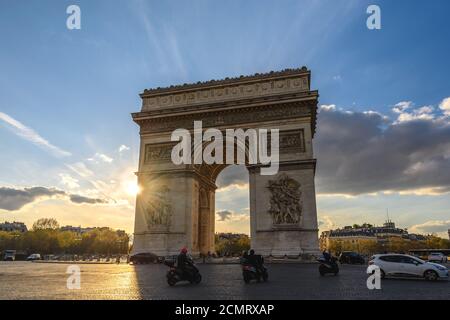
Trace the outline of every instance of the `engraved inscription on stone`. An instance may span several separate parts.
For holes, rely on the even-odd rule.
[[[280,132],[280,139],[279,143],[280,149],[286,150],[291,150],[295,152],[305,152],[304,134],[304,130],[302,129],[303,130],[299,130],[284,132]]]
[[[149,144],[145,145],[145,150],[144,163],[147,164],[153,162],[169,160],[171,159],[171,152],[174,145],[175,144],[169,143],[170,144],[164,143],[166,144]]]

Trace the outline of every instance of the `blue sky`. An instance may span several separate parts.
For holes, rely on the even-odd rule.
[[[74,204],[65,199],[41,196],[17,210],[0,210],[0,218],[31,222],[50,213],[66,224],[109,224],[132,231],[134,198],[127,191],[137,168],[138,146],[138,129],[129,114],[140,110],[139,93],[147,88],[306,66],[313,71],[312,87],[320,91],[320,104],[335,107],[325,111],[338,113],[348,111],[361,114],[370,110],[389,118],[387,126],[402,122],[396,119],[428,121],[443,131],[447,125],[443,100],[449,96],[450,52],[448,15],[450,4],[447,0],[419,1],[310,0],[306,1],[105,1],[101,0],[81,1],[22,1],[0,0],[0,111],[4,116],[0,120],[0,186],[15,189],[42,186],[96,199],[114,198],[115,205]],[[445,179],[418,184],[416,189],[439,187],[441,192],[413,192],[403,185],[385,186],[357,196],[350,189],[342,195],[318,187],[319,218],[323,228],[368,220],[376,224],[384,222],[386,207],[390,208],[392,218],[403,226],[426,232],[442,232],[450,223],[449,202]],[[218,193],[218,210],[232,210],[236,219],[217,223],[224,230],[247,230],[245,198],[229,199],[230,193]],[[82,30],[66,29],[66,7],[72,4],[80,5],[82,15]],[[382,29],[374,31],[366,28],[368,4],[379,4],[382,15]],[[446,136],[437,148],[442,152],[417,163],[434,163],[436,156],[447,165]],[[12,119],[34,132],[27,137],[11,123]],[[393,107],[402,101],[408,112],[393,112]],[[431,106],[433,111],[420,110],[423,106]],[[46,141],[36,140],[36,135]]]

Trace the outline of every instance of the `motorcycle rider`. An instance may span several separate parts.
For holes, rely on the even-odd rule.
[[[322,252],[324,258],[326,262],[330,264],[332,267],[336,267],[337,266],[336,259],[334,259],[330,252],[329,252],[326,250],[324,250],[323,253]]]
[[[247,263],[248,263],[248,253],[245,249],[242,253],[240,260],[240,263],[244,265]]]
[[[322,252],[324,258],[326,262],[330,262],[331,258],[331,254],[325,250]]]
[[[252,248],[249,252],[249,254],[246,258],[249,264],[253,267],[254,267],[258,275],[261,276],[263,273],[263,259],[261,256],[257,255],[255,255],[255,252]]]
[[[180,253],[177,258],[177,267],[182,274],[183,276],[192,277],[193,275],[193,268],[191,259],[187,256],[188,250],[186,247],[183,247],[180,252]]]

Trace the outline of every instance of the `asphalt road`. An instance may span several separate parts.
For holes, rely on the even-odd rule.
[[[25,262],[0,262],[0,299],[191,299],[215,299],[219,300],[238,299],[391,299],[450,299],[450,281],[429,282],[422,280],[385,279],[381,282],[382,289],[370,291],[366,286],[367,277],[364,266],[342,266],[339,276],[319,277],[316,264],[269,264],[270,281],[266,283],[254,283],[247,285],[243,282],[239,265],[199,265],[204,280],[198,286],[180,283],[174,287],[167,286],[165,275],[167,267],[163,265],[79,265],[81,272],[81,290],[67,290],[66,280],[70,275],[66,273],[68,264],[48,264]]]

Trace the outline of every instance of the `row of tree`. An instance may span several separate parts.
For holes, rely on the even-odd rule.
[[[360,240],[352,242],[352,240],[336,240],[330,239],[330,241],[327,249],[331,251],[334,255],[344,251],[355,251],[365,255],[370,255],[378,253],[387,252],[406,253],[411,250],[420,249],[450,249],[450,240],[441,238],[434,236],[430,236],[424,241],[413,241],[401,238],[402,237],[392,237],[381,242],[373,240]]]
[[[250,238],[246,235],[234,235],[227,238],[217,234],[215,236],[215,246],[216,254],[220,256],[235,256],[239,255],[244,251],[248,251],[250,248]]]
[[[41,219],[34,223],[31,230],[23,233],[17,232],[0,232],[0,251],[9,250],[15,250],[28,253],[53,254],[127,254],[129,249],[129,236],[123,232],[118,232],[109,228],[96,228],[81,234],[76,232],[68,231],[61,231],[56,220],[52,219]]]

